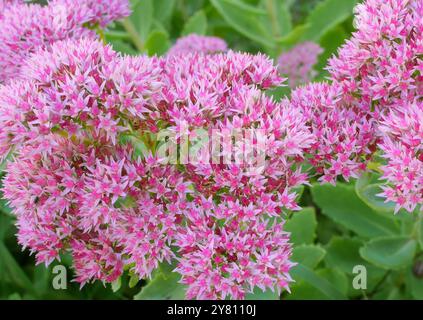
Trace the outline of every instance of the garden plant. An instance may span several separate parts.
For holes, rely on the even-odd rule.
[[[423,299],[423,0],[56,0],[44,1],[0,0],[0,168],[1,172],[0,233],[0,299],[260,299],[264,300],[319,299]]]

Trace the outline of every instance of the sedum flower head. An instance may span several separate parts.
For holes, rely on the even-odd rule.
[[[410,101],[423,94],[422,78],[423,30],[423,5],[421,1],[409,0],[368,0],[361,4],[357,5],[355,23],[357,30],[352,37],[339,51],[337,57],[333,57],[329,63],[329,70],[333,78],[342,83],[344,91],[353,96],[357,103],[370,110],[384,110],[404,100]],[[378,116],[374,112],[372,116]]]
[[[121,19],[130,15],[130,5],[129,0],[50,0],[51,5],[59,5],[71,8],[72,12],[76,19],[83,23],[92,26],[98,25],[103,28],[112,22]]]
[[[288,51],[281,54],[278,60],[278,68],[282,75],[288,77],[289,87],[294,88],[302,84],[305,84],[313,80],[316,75],[316,71],[313,69],[318,61],[318,57],[324,50],[317,44],[313,42],[304,42],[297,45]]]
[[[136,57],[121,57],[110,48],[95,40],[84,39],[76,41],[69,40],[52,44],[49,50],[39,50],[23,67],[24,77],[0,88],[0,150],[3,157],[12,152],[15,160],[9,163],[3,189],[5,197],[17,216],[19,242],[36,255],[38,263],[49,263],[66,251],[73,256],[76,280],[82,284],[95,280],[110,282],[119,277],[126,268],[141,278],[148,278],[161,262],[179,261],[175,271],[182,275],[182,281],[187,284],[190,298],[242,298],[256,287],[281,291],[289,286],[290,252],[289,234],[283,231],[283,210],[297,210],[295,187],[307,182],[299,164],[305,149],[309,148],[313,139],[303,121],[301,110],[292,108],[286,102],[278,103],[265,96],[265,91],[283,82],[272,62],[266,56],[232,53],[211,55],[199,54],[177,55],[160,58]],[[245,163],[223,163],[217,166],[202,157],[206,150],[200,148],[198,161],[181,165],[167,164],[157,150],[148,153],[143,145],[151,145],[152,134],[164,129],[176,133],[175,139],[181,141],[199,128],[224,130],[261,128],[264,132],[263,139],[268,143],[264,149],[265,162],[263,167],[250,167]],[[208,287],[198,292],[199,283],[191,281],[191,275],[199,273],[197,257],[214,232],[217,242],[227,239],[227,243],[210,248],[219,263],[208,266],[213,277],[204,277]],[[234,151],[235,157],[249,147],[242,138]],[[245,250],[236,255],[229,242],[247,245]],[[190,248],[187,235],[193,235],[198,241],[198,247]],[[203,220],[197,224],[194,212],[198,212]],[[222,250],[227,250],[233,257],[228,260]],[[249,145],[259,145],[256,136]]]
[[[288,272],[294,264],[289,261],[291,253],[291,246],[289,242],[289,234],[283,231],[283,221],[267,218],[265,208],[252,205],[244,206],[236,202],[226,202],[219,205],[213,204],[211,200],[203,198],[189,205],[184,212],[187,220],[187,225],[182,231],[178,233],[176,242],[182,256],[179,260],[177,270],[182,276],[182,283],[188,285],[187,299],[224,299],[230,297],[234,299],[243,299],[257,287],[264,291],[269,290],[281,292],[282,289],[288,289],[288,285],[292,280]]]
[[[423,3],[418,0],[368,0],[357,6],[355,23],[357,30],[352,37],[338,52],[338,56],[331,59],[328,68],[333,78],[341,85],[344,95],[343,100],[366,113],[363,117],[372,119],[374,126],[374,134],[377,147],[384,153],[387,163],[383,170],[387,183],[382,194],[387,200],[397,202],[396,212],[400,207],[412,211],[422,201],[420,173],[421,163],[418,148],[411,143],[408,133],[403,124],[410,124],[410,130],[418,141],[419,129],[412,122],[418,118],[422,107],[420,102],[423,92],[422,60],[423,48]]]
[[[321,175],[320,181],[334,183],[339,175],[347,180],[352,177],[357,178],[366,167],[365,158],[373,152],[374,137],[373,122],[365,117],[363,112],[359,108],[348,107],[342,99],[342,91],[339,84],[316,83],[300,87],[293,91],[291,97],[291,105],[302,110],[308,126],[315,139],[314,143],[308,151],[309,161],[316,170],[317,175]]]
[[[386,201],[392,201],[396,203],[396,213],[401,207],[411,212],[419,205],[422,209],[423,201],[423,104],[420,100],[416,102],[404,105],[385,116],[381,123],[380,128],[382,136],[382,141],[380,147],[387,162],[388,163],[381,168],[383,172],[382,179],[387,180],[387,185],[383,187],[383,191],[380,195],[386,198]]]
[[[0,35],[0,43],[2,43],[0,50],[0,82],[7,82],[14,78],[18,78],[21,74],[21,67],[30,55],[41,49],[47,49],[56,42],[68,39],[96,38],[96,34],[92,29],[95,24],[104,25],[114,19],[117,19],[129,14],[128,9],[119,11],[114,14],[109,14],[107,10],[117,7],[125,8],[128,5],[126,1],[107,1],[103,0],[81,1],[62,1],[57,0],[52,2],[45,6],[37,4],[29,4],[19,3],[8,6],[0,22],[0,28],[2,31]]]
[[[168,55],[185,54],[195,52],[209,54],[213,53],[224,52],[227,50],[227,46],[226,42],[222,39],[217,37],[207,36],[203,36],[195,34],[190,34],[190,35],[179,38],[173,46],[169,50]]]

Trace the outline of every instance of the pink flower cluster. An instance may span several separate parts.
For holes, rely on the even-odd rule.
[[[396,110],[392,110],[388,115],[384,117],[379,128],[382,134],[383,138],[380,148],[384,152],[383,157],[386,158],[387,164],[382,167],[383,177],[389,184],[383,188],[383,192],[381,195],[388,200],[396,203],[396,212],[402,207],[411,212],[415,209],[418,204],[422,205],[423,191],[423,101],[417,101],[413,103],[406,104]]]
[[[300,166],[304,150],[311,146],[313,138],[305,125],[300,111],[291,110],[289,103],[278,103],[265,96],[264,90],[282,83],[276,69],[266,56],[232,53],[212,55],[194,54],[156,58],[119,56],[108,47],[90,39],[54,43],[50,48],[34,55],[24,67],[25,77],[0,88],[0,149],[3,157],[14,150],[14,161],[9,163],[3,189],[5,197],[17,215],[19,242],[36,254],[38,263],[49,263],[65,251],[72,253],[77,280],[83,284],[92,280],[113,281],[120,276],[126,265],[141,278],[149,277],[160,262],[177,260],[182,283],[188,284],[187,298],[242,298],[256,287],[280,291],[288,287],[291,249],[289,235],[282,231],[284,221],[281,209],[297,209],[295,187],[306,182]],[[220,130],[263,128],[265,166],[253,170],[245,163],[212,163],[207,158],[187,164],[184,170],[175,165],[168,165],[155,153],[136,155],[138,144],[148,143],[155,149],[151,133],[163,129],[183,134],[175,137],[180,143],[186,133],[192,138],[195,129],[210,128]],[[247,143],[235,147],[235,154],[244,153]],[[253,138],[250,147],[258,144],[257,138]],[[199,153],[203,155],[208,148],[204,147]]]
[[[0,0],[0,19],[2,18],[4,13],[8,7],[12,6],[19,3],[23,3],[23,0]]]
[[[410,211],[422,204],[423,118],[422,89],[423,3],[411,0],[368,0],[357,7],[357,32],[329,63],[333,83],[307,84],[294,90],[290,98],[275,102],[266,91],[284,84],[279,71],[267,56],[228,52],[224,41],[192,35],[180,40],[166,57],[123,57],[96,39],[92,28],[128,14],[126,1],[86,1],[54,0],[47,6],[1,3],[7,6],[0,21],[0,39],[5,45],[0,50],[0,80],[8,83],[0,87],[0,159],[12,155],[3,184],[4,195],[17,217],[19,243],[36,254],[37,263],[50,263],[66,251],[73,256],[76,280],[82,284],[96,280],[112,283],[128,268],[140,278],[148,278],[161,262],[177,262],[176,271],[187,286],[187,298],[210,299],[243,298],[257,287],[278,292],[289,287],[291,269],[289,234],[284,231],[284,212],[298,209],[296,189],[308,181],[302,166],[310,163],[322,182],[335,183],[338,178],[358,177],[378,147],[388,162],[381,168],[388,183],[383,190],[383,197]],[[313,61],[303,59],[299,74],[302,83],[310,79]],[[176,149],[176,164],[169,164],[168,157]],[[187,145],[196,152],[185,154],[182,149]],[[312,56],[316,57],[320,49],[314,47]]]
[[[316,71],[313,69],[317,62],[320,54],[323,53],[323,49],[317,44],[313,42],[304,42],[297,45],[288,51],[281,54],[278,60],[278,68],[282,75],[288,78],[289,87],[294,88],[302,84],[305,84],[313,80],[316,75]]]
[[[72,8],[72,13],[77,21],[82,22],[82,24],[88,24],[92,26],[96,25],[96,24],[103,28],[110,23],[114,21],[130,15],[130,7],[129,0],[50,0],[50,5],[61,5],[68,8]]]
[[[315,138],[313,145],[307,151],[309,162],[315,169],[320,181],[334,184],[340,175],[346,180],[352,177],[357,179],[366,168],[365,158],[371,155],[374,151],[373,120],[366,118],[361,110],[345,105],[340,84],[314,83],[295,89],[291,95],[291,105],[302,110],[307,121],[307,125]]]
[[[203,36],[195,34],[191,34],[184,37],[179,38],[173,46],[168,50],[168,55],[185,54],[192,52],[206,53],[214,53],[223,52],[227,51],[227,46],[226,42],[222,39],[217,37],[207,36]]]
[[[102,27],[113,20],[129,15],[129,4],[127,0],[80,0],[76,1],[60,0],[53,0],[46,6],[35,4],[27,4],[19,1],[13,2],[2,2],[7,5],[0,20],[0,41],[1,45],[0,50],[0,83],[9,81],[20,76],[20,69],[30,55],[40,49],[48,48],[57,41],[69,39],[96,38],[96,33],[91,29],[97,24]]]
[[[398,210],[404,208],[411,212],[418,204],[423,205],[423,195],[421,187],[421,175],[422,159],[420,155],[421,141],[421,128],[415,125],[422,108],[423,80],[423,2],[418,0],[368,0],[357,6],[355,24],[358,29],[339,51],[338,56],[331,59],[328,68],[334,80],[341,85],[345,103],[360,109],[364,112],[363,116],[372,119],[378,149],[382,150],[387,161],[387,165],[383,167],[383,177],[388,183],[382,194],[387,200],[396,202]],[[406,128],[415,134],[411,141]]]

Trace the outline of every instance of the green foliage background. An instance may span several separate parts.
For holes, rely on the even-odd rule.
[[[393,215],[393,205],[384,203],[375,195],[380,191],[376,163],[374,173],[363,176],[356,182],[340,181],[337,186],[313,184],[302,191],[300,201],[303,211],[291,213],[285,228],[292,232],[294,251],[292,260],[299,264],[293,269],[292,275],[296,282],[291,286],[291,294],[285,293],[279,298],[275,293],[258,291],[247,298],[256,299],[423,299],[423,222],[421,213],[416,212],[411,214],[400,211],[397,215]],[[317,66],[318,74],[317,80],[323,80],[328,75],[324,69],[327,60],[349,36],[353,30],[353,8],[360,0],[132,0],[133,16],[114,25],[102,34],[105,41],[112,44],[115,50],[132,55],[140,54],[157,55],[164,54],[178,37],[192,33],[223,37],[232,49],[251,52],[263,52],[275,59],[282,52],[301,42],[309,40],[319,43],[324,49]],[[26,251],[22,252],[16,242],[14,218],[5,202],[0,200],[0,299],[181,299],[184,295],[184,289],[178,282],[178,275],[171,272],[172,266],[162,265],[150,281],[141,280],[128,273],[115,283],[105,285],[97,282],[80,289],[76,283],[69,282],[67,290],[54,290],[52,286],[52,269],[58,262],[48,267],[35,265],[33,257]],[[366,290],[354,290],[352,283],[355,275],[353,270],[356,265],[366,266],[368,281]],[[68,281],[72,278],[70,257],[64,256],[60,263],[68,267]],[[273,92],[276,98],[289,93],[288,88]]]

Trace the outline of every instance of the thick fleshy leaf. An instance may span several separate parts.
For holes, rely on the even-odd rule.
[[[275,291],[268,290],[263,292],[261,289],[256,287],[254,290],[254,293],[247,294],[245,298],[247,300],[280,300],[280,298],[277,292]]]
[[[201,35],[205,35],[207,31],[207,18],[205,12],[202,10],[198,10],[194,15],[190,17],[186,23],[182,32],[182,35],[196,34]]]
[[[131,0],[133,13],[130,18],[132,21],[142,41],[146,41],[147,38],[154,20],[154,11],[153,0]]]
[[[344,227],[364,237],[371,238],[392,235],[396,235],[400,233],[400,226],[396,221],[376,213],[357,197],[353,187],[343,184],[339,184],[335,187],[331,185],[321,185],[315,184],[311,190],[313,198],[324,214]]]
[[[165,267],[161,267],[150,282],[140,290],[142,291],[133,297],[136,300],[177,300],[184,299],[185,295],[186,287],[179,283],[180,278],[180,274],[170,271],[174,268]]]
[[[360,248],[363,246],[363,241],[356,238],[351,238],[333,237],[325,249],[326,249],[327,253],[325,257],[325,265],[330,268],[337,268],[348,276],[350,284],[356,275],[353,271],[356,266],[363,266],[366,268],[367,280],[367,290],[373,290],[374,288],[386,274],[386,270],[374,266],[362,258],[359,253]],[[356,296],[362,294],[360,290],[355,289],[350,285],[350,289],[351,295]]]
[[[176,2],[176,0],[155,0],[153,1],[154,11],[154,15],[155,19],[161,22],[168,22],[168,21],[171,16],[175,6]]]
[[[294,247],[291,259],[292,261],[308,267],[312,269],[315,268],[324,257],[326,252],[322,247],[315,245],[299,245],[301,246]]]
[[[270,23],[272,32],[274,37],[282,37],[290,33],[292,29],[292,18],[286,0],[261,0],[260,7],[267,11],[267,17],[263,17],[262,19],[268,19],[263,23]]]
[[[147,51],[149,56],[158,55],[162,55],[166,53],[170,46],[170,42],[168,33],[164,31],[156,30],[149,34],[148,38],[145,44],[145,47]]]
[[[18,263],[17,263],[15,259],[3,242],[0,241],[0,270],[2,270],[0,277],[1,278],[5,277],[8,281],[11,281],[27,292],[36,296],[36,293],[33,287],[33,284],[29,278]]]
[[[328,298],[334,300],[341,300],[346,299],[345,295],[329,281],[318,274],[309,268],[305,266],[301,265],[297,265],[292,269],[291,274],[296,281],[303,281],[307,283],[314,288],[320,291],[324,295]]]
[[[248,38],[268,47],[274,47],[275,43],[274,39],[269,31],[268,20],[264,24],[262,19],[268,15],[266,11],[247,4],[239,0],[210,0],[212,4],[230,26]]]
[[[309,26],[303,35],[301,40],[306,40],[317,41],[327,32],[337,25],[345,20],[352,15],[354,6],[358,3],[358,0],[325,0],[320,2],[309,15],[306,20],[306,24]]]
[[[317,224],[315,212],[315,209],[311,207],[305,208],[298,212],[294,212],[291,218],[286,222],[285,226],[285,230],[291,232],[291,242],[296,245],[307,244],[312,244],[316,236],[316,228]]]
[[[406,285],[409,291],[413,298],[419,300],[423,300],[423,280],[421,277],[419,278],[414,274],[412,269],[408,269],[406,273]]]
[[[286,295],[286,300],[300,300],[321,299],[326,300],[331,298],[321,290],[317,288],[310,283],[305,281],[300,280],[292,285],[291,288],[292,293]],[[348,290],[348,279],[346,275],[342,272],[336,268],[331,268],[329,269],[321,269],[315,272],[317,276],[327,281],[340,291],[341,294],[345,296]]]
[[[371,240],[364,245],[359,251],[361,256],[367,261],[379,267],[387,269],[400,269],[404,267],[411,266],[416,250],[417,245],[416,241],[407,237],[399,236],[395,236],[393,237],[383,237]]]

